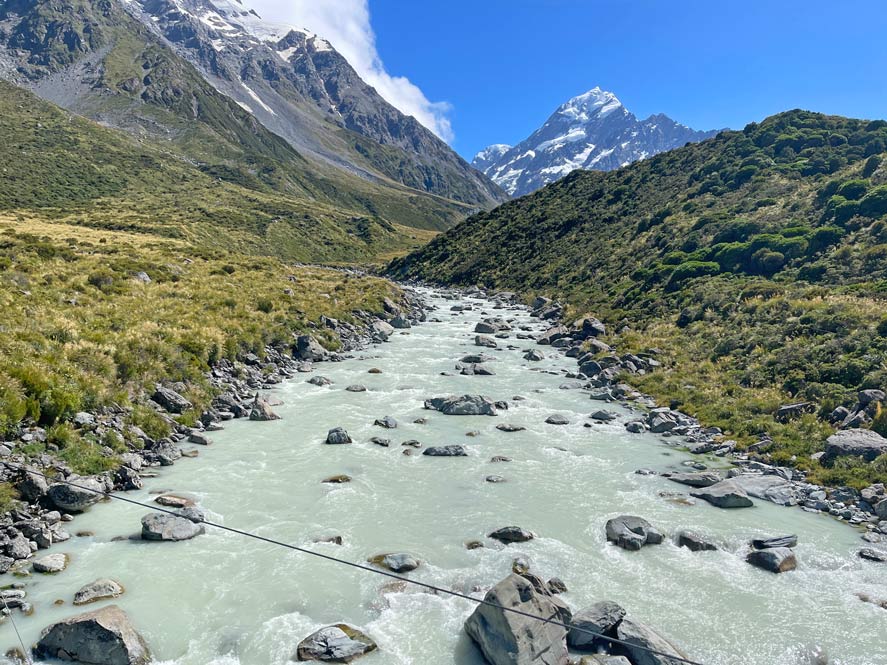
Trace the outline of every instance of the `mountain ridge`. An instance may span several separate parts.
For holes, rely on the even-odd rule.
[[[718,131],[697,131],[676,122],[664,114],[654,114],[641,121],[626,108],[613,93],[596,87],[561,104],[542,126],[517,145],[494,144],[479,152],[471,163],[513,196],[523,196],[578,169],[611,170],[685,144],[713,137]]]

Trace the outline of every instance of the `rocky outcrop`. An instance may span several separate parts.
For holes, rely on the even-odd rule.
[[[369,637],[359,630],[346,624],[342,623],[320,629],[303,640],[297,647],[296,660],[301,661],[316,661],[340,663],[348,663],[360,657],[377,649],[376,643]]]
[[[192,403],[176,391],[169,388],[158,385],[151,399],[168,412],[177,414],[181,414],[192,408]]]
[[[624,549],[635,551],[640,550],[643,546],[663,543],[663,534],[641,517],[623,515],[606,521],[606,539]]]
[[[435,397],[425,401],[424,405],[426,409],[436,410],[445,415],[480,415],[493,416],[497,415],[496,405],[489,397],[468,394],[460,396]]]
[[[79,662],[94,665],[147,665],[151,660],[147,644],[135,629],[126,613],[119,607],[113,605],[78,615],[47,627],[43,632],[33,651],[37,657]]]
[[[541,622],[500,608],[508,608],[534,615],[558,620],[569,611],[557,597],[537,590],[528,578],[515,574],[511,574],[486,593],[485,599],[489,604],[479,605],[465,623],[465,630],[491,665],[566,665],[569,661],[566,643],[566,629],[560,626]]]

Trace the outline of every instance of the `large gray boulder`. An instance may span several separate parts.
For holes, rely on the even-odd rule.
[[[487,535],[488,537],[508,545],[512,543],[526,542],[534,538],[534,534],[531,532],[518,526],[508,526],[496,530]]]
[[[35,657],[72,661],[94,665],[147,665],[151,660],[147,645],[135,629],[126,613],[115,604],[94,611],[78,615],[47,627],[34,648]]]
[[[436,410],[446,415],[482,415],[493,416],[497,415],[495,404],[489,397],[474,395],[451,396],[431,398],[423,403],[426,409]]]
[[[717,507],[728,509],[735,508],[752,507],[753,503],[744,489],[738,484],[730,480],[725,480],[695,492],[690,492],[691,496],[702,499]]]
[[[317,661],[341,663],[347,663],[377,649],[376,643],[361,631],[346,624],[338,624],[320,629],[306,638],[298,645],[296,657],[297,661]]]
[[[469,456],[464,446],[456,444],[452,445],[438,446],[427,447],[423,452],[423,456],[442,457],[464,457]]]
[[[152,397],[153,401],[160,405],[162,408],[171,413],[181,414],[192,408],[191,402],[174,390],[158,385]]]
[[[798,503],[795,490],[793,484],[780,476],[748,473],[732,477],[731,481],[740,487],[751,497],[769,501],[782,505],[794,505]]]
[[[465,623],[465,630],[491,665],[566,665],[569,661],[566,643],[566,629],[560,626],[542,622],[511,612],[503,611],[502,607],[549,618],[558,618],[568,611],[565,605],[557,597],[538,592],[529,580],[517,574],[511,574],[487,593],[484,599],[492,605],[479,605]]]
[[[675,656],[679,658],[687,658],[686,654],[665,638],[649,627],[639,622],[626,618],[619,623],[616,630],[617,637],[627,644],[620,645],[620,649],[634,665],[680,665],[681,662],[667,656]],[[650,649],[669,655],[665,656],[651,653]]]
[[[95,478],[72,478],[69,483],[55,483],[50,486],[47,493],[53,504],[60,510],[67,512],[81,512],[102,499],[105,491],[104,485]]]
[[[349,444],[353,442],[348,432],[339,426],[328,431],[327,437],[325,441],[326,444],[334,445]]]
[[[67,567],[69,560],[68,554],[63,553],[52,553],[44,556],[34,561],[32,565],[35,572],[49,574],[59,573]]]
[[[311,362],[317,362],[322,361],[327,357],[328,353],[317,341],[314,337],[307,335],[302,335],[297,338],[295,351],[294,355],[299,359]]]
[[[645,545],[660,544],[663,540],[663,535],[648,522],[641,517],[624,515],[609,520],[606,524],[606,539],[627,550],[636,551]]]
[[[601,601],[577,613],[573,617],[567,639],[569,646],[581,650],[592,650],[598,646],[605,646],[607,641],[604,637],[615,637],[615,629],[625,616],[626,611],[616,603],[611,601]]]
[[[386,322],[381,320],[376,320],[371,324],[370,329],[371,334],[375,340],[384,342],[388,340],[395,330],[393,326]]]
[[[177,516],[167,513],[152,513],[143,517],[141,522],[142,526],[141,536],[143,540],[158,541],[181,541],[191,539],[205,532],[204,525],[193,520],[203,520],[203,513],[199,509],[192,507],[181,510]]]
[[[860,429],[848,429],[839,431],[827,438],[823,462],[831,462],[840,457],[851,456],[861,457],[869,463],[881,455],[887,453],[887,439],[872,430]]]
[[[269,403],[258,395],[257,394],[249,412],[249,420],[262,422],[280,419],[280,416],[273,411]]]

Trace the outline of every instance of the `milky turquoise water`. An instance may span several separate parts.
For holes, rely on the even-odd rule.
[[[449,300],[435,299],[443,323],[429,323],[392,336],[391,342],[358,354],[354,360],[317,365],[316,372],[335,381],[326,388],[307,384],[303,374],[274,392],[282,420],[268,423],[230,422],[194,460],[183,459],[130,497],[151,502],[151,491],[167,489],[194,496],[212,520],[354,561],[384,552],[405,551],[424,561],[410,576],[464,592],[488,588],[508,574],[515,555],[528,555],[537,575],[561,577],[570,589],[563,597],[575,610],[601,599],[613,599],[683,647],[692,658],[711,665],[792,665],[802,648],[823,645],[837,664],[887,665],[887,611],[858,600],[857,592],[887,599],[887,568],[857,559],[860,532],[825,517],[759,502],[751,509],[723,511],[701,502],[688,507],[658,495],[687,489],[661,478],[635,475],[636,468],[671,469],[692,456],[666,447],[657,437],[625,433],[626,410],[615,423],[584,428],[588,415],[602,406],[582,391],[559,389],[574,362],[545,347],[545,362],[524,362],[521,350],[543,347],[511,338],[518,350],[494,350],[496,376],[440,376],[465,354],[475,352],[473,328],[485,304],[474,300],[476,310],[453,316]],[[344,621],[360,627],[378,642],[380,650],[360,660],[367,665],[478,665],[483,661],[460,628],[473,607],[469,601],[414,591],[382,594],[387,579],[217,530],[184,543],[110,542],[113,537],[138,533],[144,509],[116,501],[98,506],[69,525],[71,531],[92,530],[94,537],[76,537],[53,548],[71,554],[70,568],[57,576],[25,579],[36,613],[31,617],[15,616],[28,644],[34,642],[44,626],[80,611],[69,603],[79,586],[105,575],[119,580],[128,591],[116,601],[131,615],[159,662],[171,665],[278,665],[291,659],[300,640],[321,626]],[[722,551],[694,553],[669,543],[629,553],[604,542],[605,520],[622,513],[641,515],[669,534],[689,527],[719,542]],[[741,556],[750,537],[798,533],[798,571],[777,576],[750,567]],[[481,393],[498,400],[527,397],[496,417],[450,417],[422,409],[424,398],[452,393]],[[463,444],[471,451],[468,458],[405,457],[399,443],[410,438],[428,445]],[[533,542],[505,547],[483,537],[494,529],[515,523],[539,534]],[[356,443],[342,446],[323,445],[327,429],[344,426]],[[0,628],[1,651],[17,644],[8,622]],[[401,425],[394,431],[372,426],[373,419],[393,415]],[[354,477],[349,485],[323,485],[323,478],[344,473]],[[570,426],[547,425],[543,421],[554,412],[567,415]],[[314,544],[314,538],[341,534],[345,545]],[[526,426],[525,432],[504,433],[494,429],[501,422]],[[393,446],[385,449],[367,442],[373,436],[391,437]],[[538,325],[523,313],[486,310]],[[488,547],[468,551],[465,541],[483,539]],[[346,393],[345,386],[364,383],[366,393]],[[506,477],[505,484],[484,482],[491,473]],[[493,455],[511,456],[512,463],[490,463]]]

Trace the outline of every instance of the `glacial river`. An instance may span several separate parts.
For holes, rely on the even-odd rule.
[[[160,489],[194,496],[212,520],[359,563],[380,552],[410,552],[424,563],[408,576],[478,596],[509,573],[515,555],[526,555],[538,576],[559,576],[570,590],[561,597],[576,611],[600,599],[613,599],[706,665],[795,665],[804,649],[821,645],[838,665],[887,665],[887,611],[857,598],[858,592],[887,599],[887,567],[857,559],[860,532],[826,517],[757,501],[753,508],[725,511],[700,501],[691,506],[660,495],[688,490],[663,478],[637,475],[635,469],[676,470],[692,456],[664,445],[657,436],[627,434],[623,427],[631,413],[614,405],[620,420],[585,428],[590,413],[604,406],[580,390],[560,389],[576,362],[528,340],[498,340],[521,350],[486,350],[473,345],[473,329],[483,310],[541,328],[524,311],[492,311],[484,301],[466,299],[475,309],[458,315],[449,310],[454,301],[434,296],[439,322],[417,326],[344,362],[319,364],[314,371],[335,383],[317,388],[302,374],[273,392],[281,420],[265,423],[231,421],[195,459],[182,459],[129,496],[149,503]],[[34,616],[14,614],[27,645],[35,642],[43,626],[81,611],[70,603],[76,589],[99,577],[111,577],[125,585],[126,593],[115,601],[129,613],[159,662],[170,665],[281,665],[292,659],[300,640],[322,626],[343,621],[360,627],[378,643],[380,650],[359,660],[366,665],[481,665],[482,659],[461,628],[474,606],[469,601],[412,590],[382,593],[388,579],[215,529],[181,544],[111,540],[137,533],[146,510],[119,501],[100,504],[67,525],[71,532],[95,532],[52,547],[71,556],[69,568],[56,576],[35,575],[25,580]],[[688,527],[718,542],[720,551],[694,553],[669,542],[631,553],[605,543],[606,519],[624,513],[643,516],[669,535]],[[744,563],[745,544],[753,537],[798,533],[798,570],[778,576]],[[479,393],[511,405],[497,417],[452,417],[423,409],[423,400],[435,395]],[[413,438],[427,445],[464,444],[471,453],[466,459],[406,456],[400,443]],[[463,355],[482,351],[492,354],[495,376],[460,376],[452,368]],[[505,547],[484,535],[506,525],[519,525],[539,535],[534,541]],[[343,426],[355,440],[353,445],[323,445],[328,429]],[[0,627],[2,652],[17,644],[9,621]],[[525,348],[542,348],[547,359],[531,363],[521,358]],[[372,423],[387,414],[397,419],[399,428],[386,431]],[[334,486],[320,481],[335,474],[349,474],[353,482]],[[570,425],[547,425],[544,419],[555,413],[567,416]],[[501,422],[524,426],[527,430],[509,434],[496,429]],[[341,535],[344,545],[314,543],[318,537]],[[368,442],[375,435],[393,439],[389,449]],[[466,541],[484,540],[486,547],[468,551]],[[364,384],[368,392],[346,392],[349,384]],[[496,454],[512,457],[511,463],[491,463]],[[503,475],[506,483],[485,482],[490,474]]]

